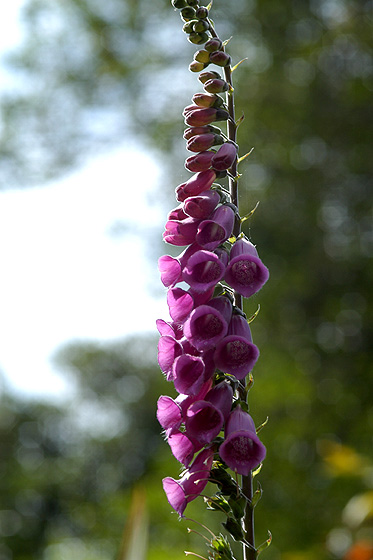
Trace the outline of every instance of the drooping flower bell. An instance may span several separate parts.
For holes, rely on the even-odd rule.
[[[209,349],[213,347],[226,335],[231,317],[232,313],[232,304],[228,298],[223,296],[211,299],[207,305],[201,305],[194,309],[185,323],[183,331],[185,336],[196,349],[201,351]]]
[[[190,467],[179,481],[169,477],[163,478],[163,487],[170,504],[177,513],[182,517],[188,503],[198,497],[205,487],[208,481],[213,460],[214,452],[214,448],[208,448],[201,451],[197,456]]]
[[[259,291],[269,278],[269,271],[259,258],[257,250],[251,242],[244,238],[238,238],[231,249],[230,257],[230,261],[225,274],[225,279],[228,284],[240,294],[245,297],[249,297]]]
[[[225,439],[219,449],[219,453],[224,462],[234,471],[241,475],[248,476],[251,471],[257,468],[264,459],[266,454],[266,449],[258,437],[256,431],[254,423],[250,415],[242,410],[239,404],[231,413],[226,423],[225,430]]]
[[[225,372],[235,376],[239,380],[243,379],[253,368],[259,356],[259,351],[256,345],[252,341],[251,331],[246,319],[242,316],[238,314],[234,314],[230,322],[227,335],[222,339],[217,344],[214,356],[216,367]]]

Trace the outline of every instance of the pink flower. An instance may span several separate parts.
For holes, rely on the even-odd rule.
[[[182,354],[175,359],[172,368],[172,376],[175,388],[179,393],[187,395],[196,395],[200,390],[205,380],[204,376],[205,370],[203,359],[200,357],[187,354]]]
[[[230,142],[227,142],[223,144],[212,158],[211,160],[211,164],[214,169],[218,171],[228,170],[233,164],[237,157],[237,149],[235,145]]]
[[[216,367],[225,372],[235,376],[239,380],[243,379],[253,368],[259,356],[259,351],[256,345],[252,343],[251,331],[246,319],[240,315],[233,315],[229,327],[227,335],[217,344],[214,356]]]
[[[184,202],[183,209],[186,214],[194,218],[203,220],[208,218],[215,209],[217,205],[220,201],[220,196],[217,191],[213,190],[207,190],[202,192],[198,196],[188,197]]]
[[[187,409],[185,423],[187,435],[195,439],[203,444],[209,443],[218,435],[222,428],[225,418],[227,418],[231,408],[232,403],[233,391],[230,385],[226,382],[222,382],[209,391],[204,400],[200,400],[196,401]]]
[[[158,344],[158,361],[160,368],[165,375],[168,380],[172,378],[171,374],[173,365],[175,358],[179,356],[183,353],[183,349],[180,343],[173,336],[165,335],[160,337]]]
[[[198,195],[207,190],[211,187],[216,178],[216,172],[211,169],[207,169],[209,170],[199,172],[192,176],[187,182],[180,185],[176,188],[176,196],[178,201],[183,202],[189,197]]]
[[[234,471],[242,475],[247,476],[251,470],[256,469],[266,456],[266,449],[256,434],[255,425],[250,415],[242,410],[238,405],[231,413],[226,423],[225,432],[225,440],[220,447],[219,453],[224,462]]]
[[[222,297],[211,299],[208,305],[201,305],[192,311],[185,324],[183,329],[184,335],[196,349],[201,351],[210,349],[216,345],[226,334],[228,330],[228,326],[232,312],[232,305],[228,298]]]
[[[260,290],[269,278],[269,272],[266,266],[262,263],[254,246],[251,242],[244,238],[240,238],[234,244],[231,250],[230,257],[230,261],[225,274],[225,281],[240,294],[245,297],[249,297]]]
[[[183,280],[188,283],[195,292],[202,292],[207,289],[213,287],[223,278],[228,259],[228,255],[224,250],[216,254],[209,251],[201,250],[194,253],[189,259],[182,273]]]
[[[223,243],[232,235],[235,218],[235,211],[228,205],[220,205],[213,213],[208,220],[204,220],[198,224],[198,231],[195,240],[200,246],[208,250],[213,250]]]
[[[208,481],[213,460],[214,452],[211,448],[200,452],[195,459],[190,467],[180,480],[176,480],[170,477],[163,478],[163,487],[169,503],[178,514],[182,517],[188,503],[198,497],[205,487]]]

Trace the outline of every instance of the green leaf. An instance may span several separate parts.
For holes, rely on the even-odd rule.
[[[241,523],[234,518],[232,517],[228,517],[227,521],[222,523],[222,524],[225,528],[230,534],[237,542],[241,542],[244,538],[244,535],[243,530],[241,526]]]

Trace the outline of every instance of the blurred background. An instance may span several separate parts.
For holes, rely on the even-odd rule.
[[[144,560],[183,559],[185,549],[206,555],[204,542],[171,512],[161,487],[161,477],[178,475],[179,467],[162,438],[154,414],[159,394],[173,394],[157,367],[155,318],[167,318],[164,290],[157,275],[156,259],[171,249],[162,245],[161,234],[167,211],[175,206],[174,188],[187,178],[181,111],[201,85],[187,69],[196,49],[186,40],[178,13],[164,0],[16,0],[2,13],[0,48],[0,258],[2,265],[0,295],[0,359],[1,381],[0,436],[0,560]],[[256,149],[241,165],[241,215],[261,203],[244,228],[272,273],[269,283],[245,305],[249,316],[260,306],[260,314],[252,325],[254,339],[261,351],[250,396],[251,412],[257,424],[270,417],[261,437],[269,452],[259,477],[265,493],[256,510],[257,542],[264,541],[270,528],[274,543],[265,553],[268,560],[373,559],[373,495],[372,246],[372,113],[373,109],[372,2],[363,0],[215,0],[212,16],[222,39],[233,37],[228,47],[235,63],[247,57],[235,72],[237,115],[246,114],[239,132],[240,154]],[[201,500],[188,505],[189,516],[219,531],[220,514],[205,511]]]

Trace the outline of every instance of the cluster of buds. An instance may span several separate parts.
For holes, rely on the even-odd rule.
[[[181,517],[188,503],[202,493],[208,481],[215,464],[224,465],[245,477],[263,461],[266,451],[257,435],[254,423],[248,412],[246,403],[240,399],[240,391],[258,358],[259,350],[253,342],[249,324],[244,313],[235,303],[235,294],[249,298],[264,285],[269,275],[254,246],[240,231],[241,218],[227,191],[214,181],[230,174],[238,156],[238,148],[235,142],[226,138],[220,129],[211,123],[232,119],[220,93],[229,90],[230,86],[215,70],[200,73],[199,78],[206,92],[194,94],[192,104],[184,109],[186,148],[194,154],[186,159],[185,166],[194,175],[175,189],[178,206],[169,213],[163,236],[164,241],[172,245],[186,248],[177,258],[166,254],[159,259],[160,278],[166,288],[170,321],[157,320],[160,337],[158,347],[158,363],[167,380],[172,382],[179,396],[161,396],[158,401],[157,416],[174,456],[186,469],[180,479],[164,478],[163,485],[169,502]],[[197,44],[206,42],[205,49],[197,52],[190,70],[201,71],[209,64],[220,66],[231,63],[220,39],[207,35],[211,29],[207,10],[193,0],[172,0],[173,7],[180,9],[190,41]]]

